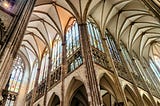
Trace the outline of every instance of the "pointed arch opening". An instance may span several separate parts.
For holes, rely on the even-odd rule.
[[[86,91],[84,85],[80,86],[74,93],[72,99],[71,98],[70,105],[68,106],[88,106],[89,104],[88,103],[88,99]]]
[[[124,91],[127,101],[128,106],[138,106],[137,102],[137,98],[135,97],[137,97],[133,90],[127,85],[126,85],[124,89]]]
[[[147,106],[153,106],[153,105],[149,98],[144,94],[143,97],[144,105]]]
[[[49,103],[48,106],[60,106],[60,98],[55,94],[53,94]]]
[[[112,80],[108,75],[104,74],[100,80],[100,92],[102,97],[103,103],[104,106],[115,106],[118,102],[118,101],[119,95],[118,97],[119,93],[118,95],[118,89],[115,87],[112,86],[116,86]]]
[[[84,83],[82,81],[78,80],[75,78],[73,78],[70,83],[67,89],[67,90],[66,94],[65,99],[67,106],[89,106],[88,97],[87,90]]]

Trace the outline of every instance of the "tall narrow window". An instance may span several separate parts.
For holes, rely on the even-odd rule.
[[[59,67],[61,63],[62,59],[62,41],[60,36],[58,35],[57,35],[53,43],[53,49],[52,53],[53,51],[52,56],[52,71]]]
[[[8,91],[9,91],[7,99],[5,106],[13,106],[16,99],[16,95],[17,96],[22,82],[24,70],[24,64],[22,58],[19,56],[18,55],[14,61],[12,68],[12,72],[9,80],[8,87]],[[13,93],[10,93],[11,92]]]
[[[12,69],[12,73],[10,79],[9,86],[8,90],[14,92],[18,93],[22,79],[23,75],[24,68],[24,64],[21,57],[19,56],[17,56],[14,62]]]
[[[66,33],[66,37],[67,47],[66,46],[67,51],[67,55],[68,59],[67,60],[69,65],[68,66],[68,70],[69,72],[74,70],[82,64],[82,58],[80,50],[80,41],[79,34],[78,25],[76,21],[74,21],[70,27],[68,29]]]
[[[149,80],[149,76],[147,76],[147,71],[145,71],[141,63],[137,58],[135,61],[135,62],[139,70],[139,71],[141,74],[143,78],[146,82],[147,84],[151,84],[151,81]]]
[[[37,59],[33,65],[33,68],[32,68],[30,80],[28,92],[30,92],[34,87],[35,82],[36,78],[37,71],[38,65]]]
[[[103,47],[100,33],[97,27],[95,27],[97,26],[91,23],[92,22],[87,22],[87,26],[90,40],[90,44],[95,48],[99,49],[99,50],[104,52],[104,48]]]
[[[66,34],[67,48],[67,57],[71,56],[80,46],[79,36],[78,25],[75,20],[72,25],[68,28],[68,30]]]
[[[125,48],[124,44],[121,43],[121,47],[120,45],[122,52],[122,53],[124,57],[124,59],[125,59],[127,64],[128,64],[131,69],[130,71],[134,72],[134,74],[138,75],[137,70],[135,69],[137,69],[133,62],[132,61],[132,60],[128,52],[126,46]]]
[[[115,42],[113,38],[109,33],[107,30],[105,31],[106,43],[108,44],[109,50],[113,60],[117,62],[118,62],[122,63],[119,52],[118,52]]]
[[[48,60],[49,56],[49,55],[47,51],[46,50],[44,55],[43,56],[43,60],[42,58],[41,64],[40,73],[38,83],[41,83],[39,82],[44,81],[47,75],[48,66],[48,62],[49,58]]]

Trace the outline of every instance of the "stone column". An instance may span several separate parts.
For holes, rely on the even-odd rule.
[[[13,18],[11,23],[6,33],[7,38],[5,44],[4,42],[4,46],[1,50],[3,51],[0,54],[0,66],[1,74],[0,79],[2,86],[6,86],[5,85],[8,80],[9,79],[3,80],[6,75],[6,73],[9,74],[11,73],[9,69],[6,69],[6,67],[10,67],[11,65],[11,58],[13,58],[14,59],[16,55],[22,41],[23,36],[28,22],[34,6],[36,0],[24,0],[19,7],[18,11],[16,13]],[[2,90],[1,86],[0,88],[0,92]]]
[[[38,87],[38,82],[40,74],[40,69],[41,65],[39,65],[37,69],[37,72],[34,86],[32,93],[32,97],[30,106],[33,106],[35,99],[36,95],[36,91]]]
[[[63,41],[62,46],[62,59],[61,72],[61,83],[62,81],[61,90],[61,97],[60,106],[64,106],[64,88],[65,90],[64,86],[65,88],[64,84],[65,74],[66,74],[68,70],[67,69],[67,62],[66,58],[67,60],[66,51],[66,41]]]
[[[52,67],[52,53],[50,53],[48,58],[49,60],[48,68],[47,72],[47,76],[45,84],[44,98],[44,103],[43,101],[44,106],[47,106],[47,95],[48,89],[50,85],[50,74]]]
[[[87,95],[88,93],[88,99],[90,106],[101,106],[102,104],[102,102],[100,96],[101,96],[100,94],[100,90],[98,86],[99,86],[98,83],[95,70],[94,67],[93,61],[92,59],[91,48],[89,40],[89,36],[87,35],[89,35],[87,29],[87,25],[86,23],[77,24],[79,25],[80,38],[81,48],[82,52],[83,64],[85,64],[86,68],[86,72],[87,84],[87,88],[89,89]]]
[[[128,75],[133,84],[133,87],[136,93],[137,97],[137,102],[139,103],[135,103],[142,106],[144,106],[143,99],[142,101],[141,95],[139,91],[135,80],[134,79],[134,78],[128,67],[128,66],[126,62],[127,62],[124,58],[124,57],[122,53],[122,51],[119,45],[118,44],[115,45],[118,45],[117,47],[119,51],[120,56],[123,63],[126,67],[125,68],[127,73],[127,77]],[[120,44],[120,43],[119,42],[119,44]],[[125,97],[126,97],[126,96],[125,95]]]

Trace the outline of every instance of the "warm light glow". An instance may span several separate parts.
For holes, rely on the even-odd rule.
[[[4,1],[3,4],[4,8],[8,8],[7,9],[11,6],[10,5],[7,1]]]

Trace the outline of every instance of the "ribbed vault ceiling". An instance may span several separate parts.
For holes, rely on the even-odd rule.
[[[134,51],[139,58],[144,57],[147,59],[150,57],[154,58],[154,54],[155,55],[159,56],[160,52],[160,22],[146,6],[139,0],[37,0],[35,7],[32,14],[22,42],[20,50],[32,64],[35,59],[41,60],[43,53],[46,49],[50,51],[52,47],[52,43],[54,39],[57,34],[61,36],[62,40],[63,40],[65,33],[66,29],[72,22],[75,18],[79,23],[84,23],[88,17],[101,29],[102,35],[106,28],[110,31],[114,38],[120,42],[121,40],[125,44],[129,52],[131,53]]]

